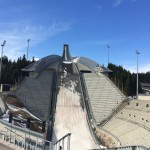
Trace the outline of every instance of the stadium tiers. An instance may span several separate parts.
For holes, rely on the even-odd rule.
[[[88,73],[84,73],[83,75],[86,86],[87,91],[91,105],[92,111],[96,122],[99,123],[105,119],[112,114],[115,110],[122,102],[122,101],[126,99],[126,98],[113,84],[106,76],[100,73],[98,75],[96,74]]]
[[[150,115],[150,107],[147,106],[150,106],[150,101],[138,100],[132,100],[130,103],[113,118],[103,126],[103,130],[104,129],[108,131],[117,137],[120,141],[121,146],[136,145],[143,145],[146,147],[150,147],[150,125],[149,121]]]

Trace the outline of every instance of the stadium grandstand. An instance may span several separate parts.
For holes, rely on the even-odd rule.
[[[11,117],[9,119],[10,125],[8,122],[1,119],[1,137],[6,143],[7,141],[23,149],[44,150],[95,150],[102,149],[131,150],[147,150],[150,146],[150,101],[146,100],[132,100],[127,98],[114,84],[109,78],[109,75],[112,71],[94,61],[84,57],[71,57],[69,46],[65,44],[64,47],[62,56],[52,55],[45,57],[22,69],[22,71],[26,73],[26,76],[11,94],[16,98],[18,102],[42,124],[42,132],[34,131],[30,128],[30,118],[27,117],[27,129],[25,126],[17,127],[15,123],[10,121]]]

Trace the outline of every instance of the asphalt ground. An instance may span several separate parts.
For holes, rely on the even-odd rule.
[[[0,144],[0,150],[14,150],[6,146],[1,143]]]

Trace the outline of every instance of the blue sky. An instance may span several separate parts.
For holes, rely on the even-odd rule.
[[[109,52],[110,50],[110,62],[117,65],[121,65],[125,68],[131,71],[136,71],[136,57],[135,50],[138,49],[141,54],[139,56],[139,71],[142,72],[150,71],[150,0],[0,0],[0,40],[2,44],[5,39],[7,42],[4,48],[4,55],[7,55],[11,59],[16,59],[26,53],[27,45],[27,39],[30,38],[29,58],[35,57],[36,58],[41,58],[53,54],[62,55],[63,44],[69,44],[70,50],[72,56],[84,56],[94,60],[101,64],[107,66],[108,59],[107,58],[107,44],[110,44]]]

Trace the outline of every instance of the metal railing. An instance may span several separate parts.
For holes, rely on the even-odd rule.
[[[84,82],[83,76],[80,72],[79,74],[79,77],[80,81],[83,94],[84,104],[86,109],[87,115],[87,121],[91,135],[92,135],[93,139],[94,140],[96,144],[100,145],[100,143],[94,131],[93,125],[94,121],[94,118],[92,112],[91,106],[89,102],[89,99],[85,85],[85,80]]]
[[[50,101],[49,106],[49,113],[48,111],[49,115],[47,123],[47,131],[46,140],[49,140],[47,141],[51,140],[53,131],[53,121],[54,123],[53,109],[55,109],[54,102],[55,104],[56,98],[56,84],[55,84],[57,80],[57,74],[55,70],[53,73],[53,77],[52,90],[52,94],[49,100]]]
[[[6,127],[5,126],[6,131],[4,131],[0,130],[0,139],[5,140],[3,141],[8,142],[12,144],[12,145],[16,145],[16,146],[21,148],[25,150],[70,150],[70,145],[71,133],[69,133],[64,136],[55,143],[53,143],[50,141],[45,140],[43,136],[43,138],[34,137],[34,139],[29,137],[29,135],[25,133],[24,135],[18,135],[20,134],[15,131],[12,131],[12,130]]]
[[[23,128],[9,123],[5,121],[0,119],[0,123],[4,125],[4,126],[11,127],[9,128],[25,133],[23,134],[28,134],[28,132],[26,128]],[[39,138],[42,138],[43,136],[43,134],[33,131],[30,130],[30,135],[35,136]]]
[[[107,148],[105,149],[106,148],[100,150],[147,150],[149,149],[141,145],[138,146],[127,146],[121,147],[111,148]]]
[[[7,129],[7,131],[1,131],[0,134],[0,138],[4,140],[6,142],[8,142],[12,144],[12,145],[16,145],[16,146],[21,148],[25,150],[44,150],[45,144],[48,143],[48,149],[46,150],[53,150],[53,146],[52,142],[50,142],[40,138],[36,138],[36,140],[32,139],[31,138],[26,135],[28,134],[24,134],[24,137],[20,135],[15,132],[11,131]]]
[[[67,134],[57,141],[54,145],[54,150],[70,150],[70,145],[71,133],[69,133]],[[67,141],[64,140],[67,138]],[[65,144],[66,142],[66,146]]]
[[[36,140],[31,139],[25,135],[24,136],[21,136],[15,132],[11,132],[11,135],[10,133],[7,129],[7,131],[2,131],[1,129],[0,134],[0,138],[7,142],[11,143],[12,145],[16,145],[16,147],[19,147],[25,150],[70,150],[70,147],[71,133],[69,133],[64,136],[60,139],[54,144],[51,142],[40,138],[36,138]],[[108,148],[102,148],[99,150],[147,150],[149,149],[141,145],[137,145],[139,146],[126,146],[122,147]],[[100,149],[96,149],[94,150],[98,150]]]

